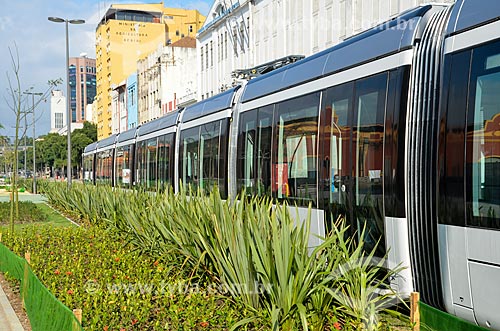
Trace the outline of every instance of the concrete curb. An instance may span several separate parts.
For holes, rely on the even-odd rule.
[[[0,285],[0,331],[25,331],[10,303],[2,287]]]

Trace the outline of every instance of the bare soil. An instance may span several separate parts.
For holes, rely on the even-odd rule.
[[[19,319],[25,331],[31,331],[32,329],[27,315],[22,305],[22,301],[20,295],[19,284],[15,281],[9,281],[5,279],[4,275],[0,273],[0,283],[6,295],[10,302],[10,303]]]

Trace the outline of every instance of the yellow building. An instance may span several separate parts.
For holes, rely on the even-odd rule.
[[[98,140],[111,136],[112,128],[111,92],[113,86],[118,84],[124,80],[131,74],[137,70],[137,60],[145,57],[162,45],[173,43],[186,36],[195,37],[197,32],[204,23],[205,17],[196,10],[190,10],[171,8],[165,8],[163,2],[154,4],[127,4],[111,5],[97,27],[96,34],[97,108],[97,120]]]

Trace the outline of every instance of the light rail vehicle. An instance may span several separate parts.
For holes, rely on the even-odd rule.
[[[172,185],[177,192],[181,184],[209,190],[216,185],[224,197],[235,197],[245,189],[246,194],[268,196],[297,206],[302,218],[312,205],[311,231],[321,236],[326,235],[339,215],[343,215],[355,230],[365,225],[368,230],[364,240],[369,247],[382,238],[378,254],[388,254],[388,266],[393,268],[401,264],[407,267],[391,284],[401,294],[419,291],[424,302],[482,326],[500,331],[500,0],[459,0],[452,5],[423,5],[351,38],[329,49],[251,80],[217,95],[130,130],[89,145],[84,151],[84,175],[88,182],[126,188],[134,186],[155,190]]]

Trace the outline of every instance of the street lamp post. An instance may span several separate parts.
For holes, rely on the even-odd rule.
[[[36,161],[35,142],[35,133],[36,135],[35,126],[35,110],[34,97],[35,95],[40,96],[44,94],[40,92],[24,92],[24,94],[31,95],[32,97],[32,116],[33,136],[32,146],[33,150],[33,194],[36,194],[37,189],[36,184]],[[26,150],[26,145],[25,148]]]
[[[66,70],[67,92],[67,146],[67,179],[68,187],[70,187],[72,179],[71,160],[71,125],[72,119],[71,108],[71,104],[70,102],[71,98],[69,78],[69,39],[68,24],[82,24],[86,22],[81,19],[70,19],[70,20],[57,17],[48,17],[49,21],[57,23],[65,23],[66,41]]]

